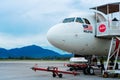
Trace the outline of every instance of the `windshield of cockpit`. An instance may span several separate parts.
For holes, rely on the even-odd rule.
[[[74,17],[70,18],[65,18],[63,21],[63,23],[67,23],[74,22],[84,23],[82,19],[79,17],[76,18]]]

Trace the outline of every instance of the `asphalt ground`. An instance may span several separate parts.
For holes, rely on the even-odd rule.
[[[103,78],[101,75],[100,71],[96,71],[96,75],[85,75],[81,72],[83,71],[80,71],[80,75],[75,76],[70,74],[63,74],[63,77],[61,78],[57,77],[53,78],[52,75],[52,73],[51,72],[37,71],[36,72],[32,70],[31,71],[31,67],[32,67],[36,64],[38,64],[38,67],[45,68],[47,68],[49,66],[54,66],[59,68],[59,70],[61,70],[66,71],[68,68],[64,66],[64,63],[69,63],[65,61],[0,61],[0,80],[120,80],[120,78],[113,78],[111,77],[107,78]]]

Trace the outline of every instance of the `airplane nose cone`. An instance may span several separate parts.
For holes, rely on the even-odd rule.
[[[63,36],[60,34],[62,33],[61,28],[63,25],[59,24],[58,24],[56,25],[51,28],[50,29],[47,34],[47,38],[49,42],[53,45],[57,47],[61,45],[63,43],[60,42],[62,37],[59,36]]]
[[[62,23],[58,24],[54,26],[51,28],[50,29],[47,34],[47,38],[50,43],[54,46],[58,48],[69,52],[71,49],[71,52],[74,47],[75,46],[76,46],[78,40],[79,34],[77,34],[81,31],[79,30],[82,30],[82,27],[79,26],[82,26],[78,24],[80,23],[76,24],[78,23]],[[71,44],[72,42],[73,40],[75,43],[76,44]]]

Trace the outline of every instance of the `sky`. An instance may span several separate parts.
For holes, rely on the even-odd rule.
[[[46,36],[47,32],[50,28],[56,24],[61,22],[64,18],[76,12],[88,11],[89,9],[89,8],[104,4],[114,2],[120,2],[120,0],[82,0],[0,0],[0,47],[3,48],[9,49],[19,47],[17,48],[29,45],[36,45],[48,48],[53,47],[47,40]]]

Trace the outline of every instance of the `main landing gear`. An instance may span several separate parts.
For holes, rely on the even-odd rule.
[[[94,69],[91,67],[85,67],[87,68],[83,69],[83,73],[87,75],[87,74],[94,75]]]

